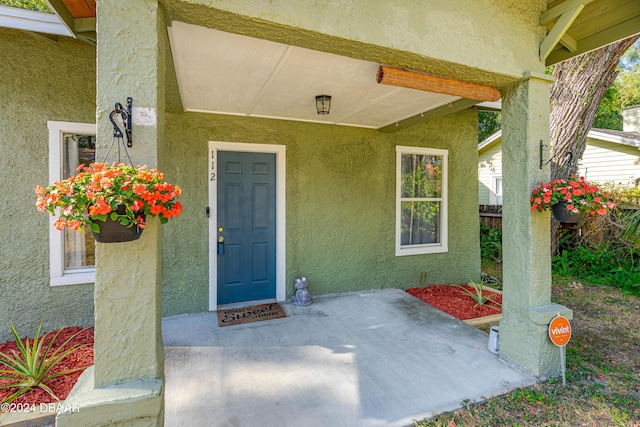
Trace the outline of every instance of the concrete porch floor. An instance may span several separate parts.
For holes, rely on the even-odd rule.
[[[219,328],[215,312],[172,317],[163,320],[163,334],[165,349],[165,423],[166,427],[183,426],[285,427],[302,426],[404,426],[435,413],[458,408],[464,399],[478,400],[536,382],[534,376],[507,364],[487,350],[487,334],[435,309],[401,290],[388,290],[315,298],[312,306],[300,307],[287,303],[281,304],[289,317]]]

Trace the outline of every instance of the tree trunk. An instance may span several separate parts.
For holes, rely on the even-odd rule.
[[[640,36],[634,36],[558,64],[554,68],[553,75],[556,79],[550,88],[551,113],[550,118],[550,145],[555,156],[551,164],[551,179],[566,178],[577,172],[578,162],[585,150],[587,134],[591,128],[598,108],[607,90],[618,75],[616,68],[620,58],[625,52]]]
[[[608,89],[618,75],[617,66],[622,55],[640,36],[636,35],[558,64],[554,67],[553,76],[557,79],[550,85],[550,101],[551,105],[550,124],[550,144],[554,156],[551,162],[551,179],[565,179],[578,171],[578,163],[585,151],[587,135],[592,126],[599,105]],[[551,254],[556,254],[558,223],[552,219],[551,228]]]

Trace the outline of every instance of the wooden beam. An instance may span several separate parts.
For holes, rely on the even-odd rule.
[[[394,132],[403,129],[440,117],[466,109],[479,103],[482,101],[469,99],[460,99],[451,103],[409,118],[387,126],[378,129],[379,131],[386,132]]]
[[[75,18],[74,22],[75,33],[88,32],[96,32],[96,18],[95,17],[91,18]]]
[[[566,33],[561,37],[560,41],[560,45],[561,43],[568,51],[573,52],[577,51],[578,48],[576,40],[567,34]]]
[[[501,93],[498,88],[471,83],[428,74],[421,73],[393,67],[384,66],[380,66],[377,73],[376,79],[379,84],[383,84],[421,90],[434,93],[444,94],[483,101],[498,101],[501,97]]]
[[[60,19],[62,22],[73,35],[76,38],[75,25],[75,19],[71,13],[62,0],[46,0],[49,6]]]
[[[540,46],[540,60],[544,61],[555,47],[577,17],[584,7],[584,3],[579,5],[561,15],[551,31],[543,41]]]
[[[94,16],[89,18],[75,18],[75,32],[78,38],[79,39],[94,45],[97,45],[96,19]]]
[[[545,25],[550,22],[554,19],[559,17],[569,11],[581,5],[584,6],[590,3],[595,0],[566,0],[566,1],[544,12],[540,16],[540,24]]]
[[[559,49],[550,54],[546,60],[545,65],[548,66],[588,52],[640,33],[640,15],[629,20],[578,41],[578,49],[574,52],[570,52],[565,49]]]
[[[577,50],[577,41],[566,33],[565,32],[560,39],[559,43],[571,52],[573,52]],[[547,31],[550,31],[553,27],[552,25],[547,25]]]
[[[86,32],[78,33],[77,37],[78,39],[93,45],[97,45],[97,34],[94,30],[94,32]]]

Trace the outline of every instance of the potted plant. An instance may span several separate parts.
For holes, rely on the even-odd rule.
[[[84,231],[84,227],[88,224],[97,241],[102,243],[129,241],[138,239],[145,225],[146,216],[158,216],[162,224],[166,223],[170,218],[179,216],[183,208],[177,200],[181,192],[180,187],[164,182],[162,173],[144,166],[135,167],[123,164],[93,163],[87,166],[79,165],[77,175],[61,181],[57,181],[45,188],[41,186],[36,187],[37,200],[36,205],[40,212],[47,212],[59,218],[52,225],[60,231],[66,227],[78,231]]]
[[[543,211],[551,208],[554,215],[559,222],[579,222],[585,214],[593,215],[595,214],[606,215],[609,210],[615,208],[615,204],[597,186],[589,184],[584,178],[573,174],[567,179],[558,179],[545,183],[541,183],[533,190],[530,200],[532,211]]]

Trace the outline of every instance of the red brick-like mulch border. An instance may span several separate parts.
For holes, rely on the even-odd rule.
[[[420,288],[413,288],[407,289],[408,293],[437,308],[461,320],[465,320],[493,315],[501,313],[501,306],[490,302],[483,306],[476,306],[476,302],[469,296],[456,286],[448,285],[433,285]],[[492,296],[493,300],[500,304],[502,303],[502,295],[485,289],[483,289],[483,296]],[[474,288],[468,285],[462,285],[469,291],[475,293]]]
[[[93,327],[82,332],[69,343],[66,347],[76,344],[86,344],[68,355],[57,364],[50,372],[54,373],[78,367],[86,368],[94,364],[94,353],[93,348],[94,338]],[[84,369],[55,378],[46,383],[58,397],[61,401],[65,400]],[[35,387],[15,399],[13,403],[17,405],[26,405],[57,402],[54,398],[41,388]],[[72,335],[83,329],[79,327],[63,328],[53,344],[51,352]],[[0,352],[10,354],[12,350],[18,352],[17,345],[13,340],[0,345]],[[16,391],[17,387],[7,389],[0,389],[0,402]],[[49,333],[45,341],[46,345],[55,333],[55,331]],[[0,379],[0,385],[9,383],[9,381]],[[5,365],[0,365],[0,369],[5,369]],[[32,342],[31,336],[28,341]]]

